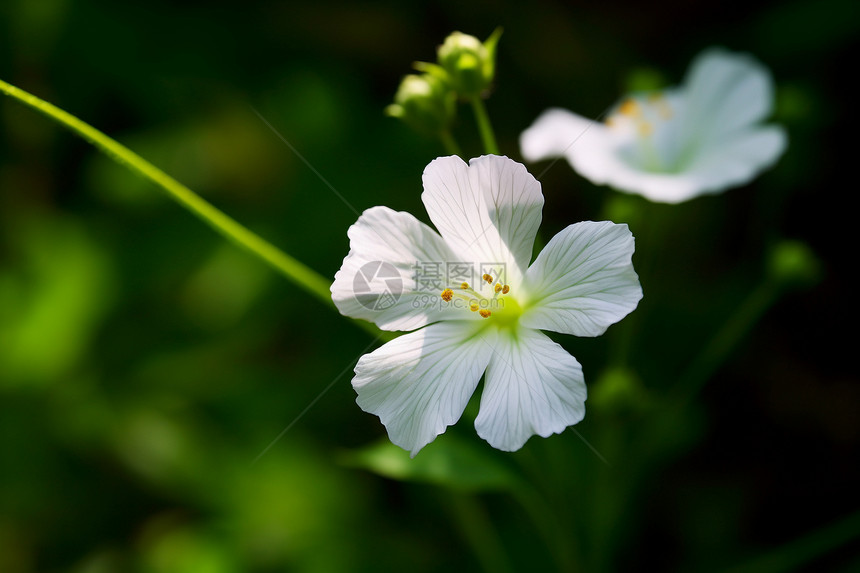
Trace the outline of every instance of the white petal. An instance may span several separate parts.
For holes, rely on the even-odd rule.
[[[611,185],[623,191],[638,193],[648,196],[652,190],[658,194],[663,192],[665,176],[660,177],[657,185],[650,185],[650,174],[646,173],[623,158],[622,149],[630,143],[628,133],[620,133],[607,128],[604,124],[592,121],[565,110],[551,109],[545,112],[520,137],[522,156],[531,161],[560,156],[566,157],[573,169],[593,183],[600,185]]]
[[[556,157],[565,156],[569,158],[577,151],[584,148],[592,148],[595,144],[599,144],[607,136],[607,128],[603,124],[589,120],[578,115],[562,109],[555,108],[547,110],[527,129],[520,136],[521,153],[526,160],[531,162]]]
[[[440,297],[441,291],[448,286],[445,282],[445,263],[456,259],[440,236],[409,213],[397,212],[385,207],[375,207],[365,211],[348,231],[350,249],[331,287],[333,301],[341,313],[347,316],[368,320],[385,330],[412,330],[433,322],[447,318],[463,319],[472,318],[469,313],[444,304]],[[437,265],[442,274],[439,279],[418,272],[417,267],[426,268]]]
[[[671,173],[643,171],[624,160],[621,147],[594,146],[578,150],[569,159],[576,170],[595,184],[607,184],[623,192],[638,194],[652,201],[676,204],[704,194],[716,193],[747,183],[757,174],[774,163],[784,151],[787,141],[784,131],[779,126],[765,126],[736,131],[709,142],[697,151],[692,160],[682,171]]]
[[[608,183],[617,190],[628,193],[640,195],[654,202],[676,204],[694,198],[704,192],[697,179],[686,173],[668,174],[637,171],[621,163]]]
[[[675,204],[694,198],[704,193],[722,191],[730,185],[722,185],[718,187],[710,187],[704,183],[711,178],[705,179],[688,170],[683,172],[673,173],[660,173],[643,171],[632,167],[617,157],[611,156],[603,158],[604,164],[612,167],[607,167],[607,176],[605,181],[591,180],[596,183],[605,183],[622,192],[640,195],[649,200],[655,202]]]
[[[496,448],[507,451],[518,451],[533,434],[546,437],[582,420],[585,411],[586,389],[580,365],[569,353],[541,332],[521,327],[515,335],[499,334],[486,374],[479,414],[475,422],[478,434]]]
[[[423,174],[424,190],[422,198],[431,219],[444,239],[455,253],[476,263],[500,263],[507,266],[507,282],[515,282],[528,266],[536,232],[540,224],[543,198],[539,183],[527,171],[523,165],[501,156],[484,156],[474,159],[467,165],[456,156],[437,158],[427,166]]]
[[[377,415],[387,429],[391,441],[414,455],[459,419],[489,361],[495,339],[495,329],[487,329],[473,322],[451,322],[432,324],[418,331],[401,336],[359,359],[352,384],[358,394],[357,403],[365,411]]]
[[[748,126],[765,119],[771,114],[773,103],[773,84],[768,70],[749,55],[732,53],[718,48],[712,48],[697,56],[691,66],[684,85],[687,100],[685,122],[693,138],[697,134],[711,138]]]
[[[582,222],[567,227],[551,239],[527,272],[524,287],[527,307],[519,322],[524,326],[580,336],[598,336],[633,310],[642,296],[642,290],[631,260],[634,249],[634,239],[626,225],[609,222]]]
[[[787,145],[787,137],[785,132],[780,126],[766,126],[744,130],[713,144],[709,148],[702,151],[688,169],[685,177],[694,181],[701,193],[715,193],[730,187],[742,185],[749,182],[761,171],[771,166],[783,153]]]

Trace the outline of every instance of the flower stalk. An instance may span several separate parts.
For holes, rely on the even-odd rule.
[[[495,134],[483,101],[480,96],[476,96],[471,99],[472,106],[485,151],[486,154],[499,155],[499,148],[496,141]]]
[[[144,177],[160,188],[171,198],[207,224],[220,234],[266,263],[295,284],[334,310],[329,288],[330,280],[281,250],[219,210],[187,187],[129,149],[90,125],[56,106],[10,84],[0,80],[0,91],[6,95],[37,111],[83,138],[119,164]],[[375,335],[379,334],[378,330],[367,322],[360,321],[361,326]]]

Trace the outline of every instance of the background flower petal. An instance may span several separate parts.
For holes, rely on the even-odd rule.
[[[750,55],[733,53],[720,48],[711,48],[700,54],[692,63],[685,82],[686,102],[684,122],[690,132],[688,141],[693,141],[698,137],[710,139],[766,119],[770,115],[773,105],[773,83],[768,70]]]
[[[508,281],[516,282],[530,262],[535,235],[540,224],[543,199],[540,185],[524,166],[506,157],[489,155],[470,160],[469,166],[456,156],[439,158],[431,162],[423,172],[424,192],[421,196],[432,221],[453,251],[464,257],[471,257],[474,263],[503,263],[507,265]]]
[[[686,176],[695,182],[701,193],[715,193],[729,187],[742,185],[750,181],[761,171],[769,167],[779,159],[787,145],[787,135],[780,126],[765,126],[745,130],[731,135],[713,144],[692,163]]]
[[[520,146],[523,157],[528,161],[532,162],[562,156],[570,157],[572,153],[582,148],[589,148],[596,144],[598,140],[606,137],[606,126],[598,122],[592,121],[569,111],[557,108],[545,110],[520,136]]]
[[[513,337],[501,334],[497,337],[485,378],[485,385],[475,426],[478,434],[496,448],[507,451],[519,450],[532,435],[546,437],[582,420],[585,412],[586,389],[580,364],[565,350],[542,333],[528,328],[520,328]]]
[[[392,442],[409,451],[413,457],[422,448],[459,419],[489,362],[495,338],[494,329],[483,329],[473,322],[444,322],[404,335],[361,357],[356,367],[352,384],[358,395],[356,402],[364,411],[377,415],[385,426]]]
[[[612,324],[620,320],[634,309],[642,297],[642,290],[632,264],[632,255],[634,251],[634,238],[626,225],[609,222],[592,222],[588,221],[569,226],[553,237],[528,270],[524,287],[528,306],[521,319],[524,326],[580,336],[599,336]]]
[[[655,122],[643,116],[647,123],[658,128],[649,135],[638,135],[636,120],[616,114],[613,128],[561,109],[548,109],[520,137],[522,156],[531,161],[564,155],[579,174],[596,184],[606,184],[624,192],[639,194],[655,202],[678,203],[705,193],[713,193],[748,182],[758,172],[775,161],[785,148],[785,134],[775,127],[756,128],[752,125],[767,118],[773,109],[774,92],[773,83],[768,70],[750,55],[733,53],[720,48],[712,48],[700,54],[692,63],[683,86],[660,92],[670,115]],[[621,101],[631,101],[637,96],[628,96]],[[640,100],[640,110],[649,108]],[[738,145],[733,151],[729,143]]]
[[[596,185],[611,185],[622,191],[641,194],[652,200],[662,201],[665,196],[688,195],[686,182],[676,182],[675,175],[651,174],[643,171],[628,158],[623,157],[623,148],[630,143],[627,135],[614,132],[601,123],[589,120],[574,113],[561,109],[546,110],[520,137],[521,152],[526,160],[533,161],[564,156],[576,172]],[[683,187],[680,192],[673,189],[667,190],[667,183],[672,187]]]

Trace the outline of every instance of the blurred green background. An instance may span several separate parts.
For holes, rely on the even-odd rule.
[[[646,296],[634,315],[599,339],[553,336],[583,364],[589,391],[586,420],[563,435],[533,439],[517,454],[497,453],[474,435],[475,400],[462,420],[408,463],[386,446],[381,424],[356,406],[349,382],[354,363],[373,338],[214,233],[162,194],[61,128],[6,97],[0,100],[0,572],[467,571],[481,570],[860,571],[860,407],[856,354],[855,213],[848,207],[858,185],[846,176],[856,160],[857,105],[846,84],[856,71],[860,5],[850,0],[707,3],[455,3],[216,1],[3,0],[0,4],[0,78],[53,102],[119,140],[324,276],[333,277],[348,249],[346,230],[358,216],[259,119],[256,110],[358,211],[380,204],[427,218],[419,199],[423,167],[444,150],[381,113],[414,60],[433,60],[436,46],[454,29],[485,37],[501,24],[496,89],[487,103],[503,153],[519,160],[517,137],[547,106],[562,106],[595,117],[638,80],[679,83],[691,58],[711,44],[752,53],[771,69],[778,85],[776,120],[787,127],[791,144],[778,165],[744,188],[674,206],[656,205],[591,185],[560,161],[541,177],[547,205],[539,242],[579,219],[627,220],[637,238],[636,264]],[[470,110],[463,105],[455,131],[467,157],[482,153]]]

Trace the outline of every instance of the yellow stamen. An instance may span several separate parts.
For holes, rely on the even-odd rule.
[[[641,136],[646,137],[651,135],[654,131],[653,126],[649,123],[644,121],[640,121],[638,125],[638,131]]]
[[[470,304],[470,311],[474,312],[478,311],[479,307],[479,305],[477,301],[472,301]]]
[[[483,280],[490,284],[492,284],[493,280],[492,276],[488,274],[484,274],[482,278],[483,278]]]
[[[470,288],[469,284],[467,282],[463,282],[460,287],[461,289],[465,290]]]
[[[503,287],[500,283],[496,283],[496,284],[494,287],[494,292],[496,293],[500,293],[498,292],[502,291]]]
[[[510,290],[510,289],[509,285],[503,285],[502,290],[502,294],[508,294]]]
[[[454,294],[452,290],[447,288],[442,291],[441,296],[441,297],[444,301],[448,302],[452,299]]]
[[[631,99],[627,99],[619,106],[618,113],[632,117],[637,117],[641,114],[641,110],[639,104],[635,100]]]
[[[486,319],[487,318],[491,315],[491,311],[487,309],[481,309],[479,312],[479,313],[481,317]]]

